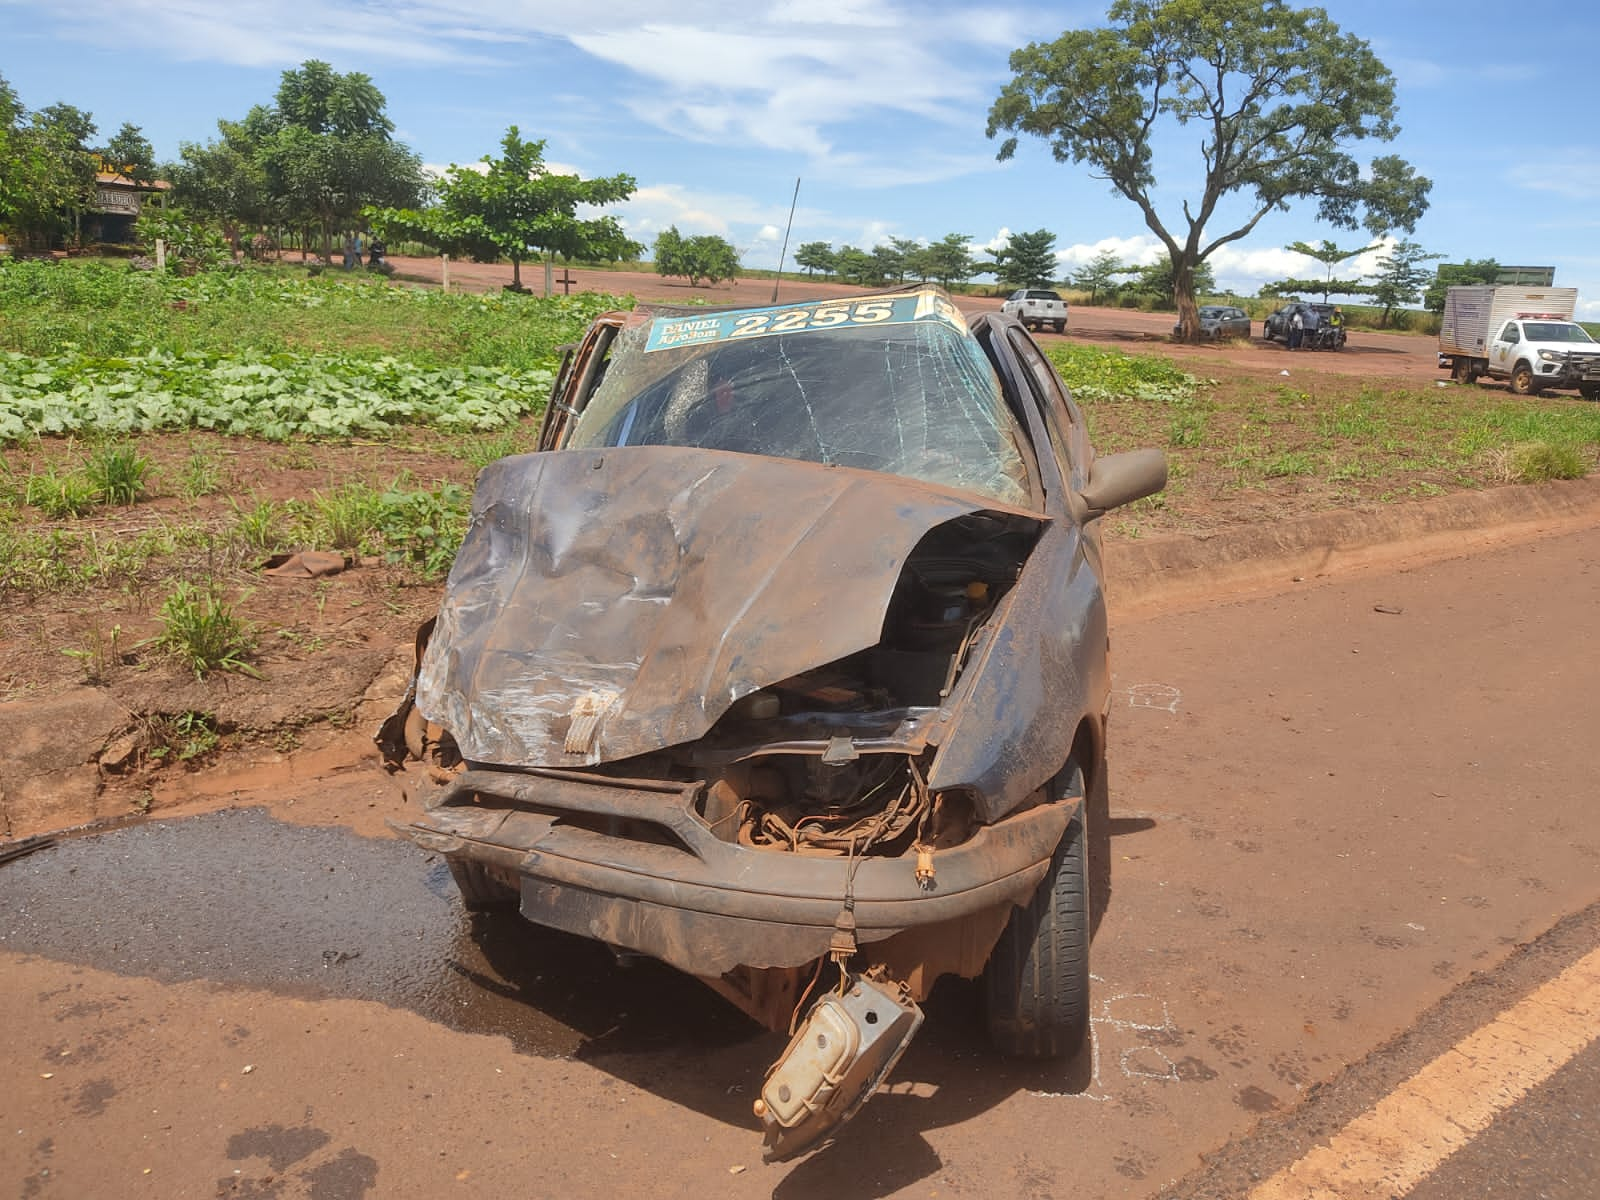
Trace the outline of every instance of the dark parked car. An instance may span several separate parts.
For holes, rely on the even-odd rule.
[[[1347,334],[1342,323],[1335,325],[1333,321],[1336,306],[1324,303],[1294,302],[1280,307],[1264,319],[1262,335],[1265,340],[1289,340],[1292,316],[1296,309],[1316,314],[1318,331],[1325,331],[1316,348],[1341,348],[1346,344]]]
[[[1206,305],[1198,309],[1202,338],[1213,340],[1238,337],[1249,339],[1251,332],[1251,323],[1248,314],[1242,309],[1234,306]],[[1182,323],[1174,325],[1174,337],[1182,334]]]
[[[965,319],[940,289],[742,310],[640,310],[602,315],[563,363],[541,435],[542,452],[504,459],[483,470],[438,617],[420,632],[414,689],[378,737],[390,762],[422,757],[439,787],[402,833],[446,859],[467,906],[513,905],[528,920],[657,958],[697,977],[770,1029],[798,1030],[755,1102],[773,1159],[804,1151],[857,1109],[887,1074],[923,1019],[918,1003],[941,975],[984,976],[991,1039],[1006,1054],[1049,1057],[1075,1049],[1088,1023],[1091,847],[1102,837],[1109,679],[1099,516],[1165,486],[1165,460],[1154,450],[1095,457],[1080,411],[1025,329],[1002,313]]]

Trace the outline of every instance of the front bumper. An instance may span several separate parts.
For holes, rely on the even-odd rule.
[[[693,975],[720,976],[737,967],[798,967],[825,954],[846,893],[847,862],[844,858],[752,848],[719,840],[694,810],[702,784],[616,779],[577,772],[469,770],[456,777],[429,812],[396,831],[428,850],[521,875],[521,914],[531,921],[656,957]],[[1025,902],[1038,885],[1075,809],[1074,801],[1031,808],[978,830],[966,843],[936,853],[934,888],[919,887],[911,857],[868,857],[858,860],[852,886],[858,940],[863,946],[909,929],[951,923],[1003,905]]]
[[[1600,359],[1586,359],[1559,361],[1536,360],[1533,366],[1536,377],[1545,385],[1557,387],[1577,387],[1582,383],[1600,382]]]

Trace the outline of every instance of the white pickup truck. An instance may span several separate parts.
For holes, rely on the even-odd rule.
[[[1509,381],[1513,393],[1531,396],[1547,389],[1577,389],[1586,400],[1600,399],[1600,345],[1572,319],[1576,309],[1577,289],[1486,285],[1448,287],[1439,340],[1439,365],[1459,381],[1471,382],[1484,375]]]
[[[1003,313],[1015,316],[1026,328],[1039,329],[1047,325],[1052,326],[1056,333],[1062,333],[1067,326],[1068,304],[1054,291],[1039,289],[1019,289],[1011,294],[1002,304],[1001,309]]]

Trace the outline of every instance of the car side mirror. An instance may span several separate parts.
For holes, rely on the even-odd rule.
[[[1107,512],[1158,492],[1166,486],[1168,475],[1167,461],[1162,450],[1150,448],[1097,457],[1093,464],[1088,484],[1080,494],[1087,511],[1085,519],[1093,519]]]

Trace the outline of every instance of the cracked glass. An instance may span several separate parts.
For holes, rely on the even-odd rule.
[[[567,443],[574,448],[652,445],[696,447],[873,470],[972,492],[1012,505],[1029,505],[1028,474],[1020,448],[1022,435],[987,357],[942,293],[932,307],[923,292],[891,299],[834,301],[696,318],[659,318],[620,333],[602,381]],[[683,346],[662,343],[692,323],[706,340]],[[760,336],[740,336],[760,320]],[[769,331],[801,324],[799,332]]]

